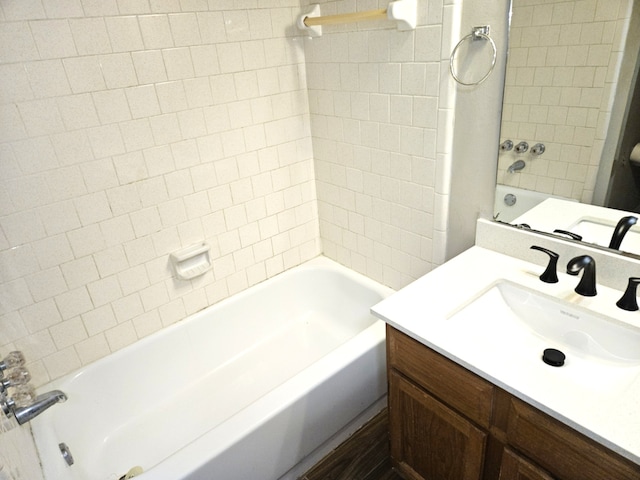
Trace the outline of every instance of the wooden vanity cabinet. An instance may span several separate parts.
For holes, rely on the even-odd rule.
[[[415,480],[640,480],[640,466],[626,459],[515,397],[395,329],[387,325],[387,354],[388,366],[390,441],[392,463],[404,478]]]
[[[506,446],[503,451],[499,472],[499,480],[555,480],[549,474],[537,466],[533,464]]]
[[[395,434],[391,436],[391,456],[408,479],[439,479],[454,478],[468,480],[478,480],[482,471],[487,433],[397,373],[392,370],[389,374],[389,385],[394,399],[389,402],[396,407],[390,410],[390,423]]]

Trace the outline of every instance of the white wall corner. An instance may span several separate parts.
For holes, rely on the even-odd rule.
[[[446,249],[446,258],[450,259],[474,244],[476,220],[480,217],[491,218],[492,214],[497,168],[498,150],[508,33],[508,12],[509,2],[473,2],[467,1],[462,3],[451,20],[454,24],[452,31],[457,29],[459,39],[471,32],[473,27],[479,25],[491,25],[491,37],[497,45],[497,58],[494,70],[486,81],[477,86],[472,87],[455,85],[455,103],[451,163],[451,180],[449,196]]]

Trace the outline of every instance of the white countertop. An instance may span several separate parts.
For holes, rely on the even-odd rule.
[[[475,246],[392,295],[372,308],[372,313],[394,327],[523,400],[640,465],[640,364],[601,368],[596,364],[592,375],[575,378],[569,360],[564,367],[558,368],[545,365],[538,356],[522,361],[513,361],[507,354],[499,361],[495,361],[500,355],[480,339],[453,328],[448,320],[454,313],[477,298],[498,281],[507,280],[550,296],[607,316],[613,321],[640,328],[640,312],[629,312],[619,309],[615,304],[623,292],[598,284],[598,295],[594,297],[582,297],[573,291],[580,278],[561,273],[561,264],[558,269],[559,283],[547,284],[539,280],[543,267],[480,247]],[[489,332],[499,337],[503,331]],[[507,344],[510,340],[506,335],[502,340]]]
[[[608,247],[618,221],[625,216],[639,216],[637,213],[553,198],[549,198],[539,204],[513,220],[513,224],[527,224],[535,230],[551,233],[556,229],[566,230],[582,236],[584,242],[590,243],[604,247]],[[622,241],[619,250],[633,254],[640,255],[640,223],[632,226]]]

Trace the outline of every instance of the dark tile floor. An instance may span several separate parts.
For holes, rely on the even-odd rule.
[[[390,461],[389,450],[387,409],[384,409],[371,420],[305,474],[298,480],[403,480],[392,468]]]

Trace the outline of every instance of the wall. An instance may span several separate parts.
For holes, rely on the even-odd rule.
[[[323,37],[306,39],[307,69],[321,232],[325,254],[352,268],[394,288],[401,288],[472,245],[478,216],[490,216],[492,212],[500,116],[509,2],[476,2],[419,0],[418,27],[413,31],[399,31],[385,22],[323,27]],[[490,24],[498,47],[496,67],[487,81],[475,88],[457,85],[449,73],[450,54],[457,42],[478,24]],[[482,77],[490,65],[486,43],[482,52],[460,51],[466,79],[471,82]],[[353,2],[324,1],[320,3],[322,15],[353,11]],[[387,6],[385,2],[358,2],[358,11]]]
[[[0,479],[5,480],[43,480],[43,476],[38,458],[36,447],[29,428],[15,428],[16,424],[15,420],[8,420],[0,413]]]
[[[489,206],[494,169],[491,135],[479,128],[474,135],[483,154],[458,152],[453,163],[453,126],[466,109],[483,108],[479,98],[492,105],[485,127],[498,119],[496,95],[501,89],[500,67],[482,87],[461,93],[473,101],[456,113],[456,95],[460,90],[448,73],[449,54],[460,35],[461,1],[419,0],[418,29],[404,33],[386,21],[325,28],[325,36],[306,40],[295,27],[298,0],[277,0],[260,9],[255,1],[170,1],[52,2],[2,2],[0,34],[9,47],[0,53],[0,170],[0,266],[0,353],[19,348],[26,353],[36,386],[96,360],[217,301],[314,256],[322,250],[328,256],[395,289],[424,274],[473,242],[474,223],[485,202]],[[214,270],[191,282],[174,280],[168,261],[169,252],[203,239],[210,243]],[[322,2],[324,13],[355,10],[350,1]],[[368,1],[357,6],[359,10],[387,4]],[[451,165],[465,166],[452,182]],[[482,179],[472,171],[485,162]],[[483,14],[489,24],[494,9]],[[474,11],[467,23],[479,19]]]
[[[638,117],[638,109],[632,105],[640,98],[640,89],[637,81],[639,68],[640,42],[640,5],[636,2],[631,5],[631,17],[626,32],[621,32],[624,39],[624,51],[619,55],[620,70],[612,107],[611,116],[605,141],[593,198],[593,204],[631,211],[635,210],[640,202],[640,192],[636,186],[634,178],[635,169],[630,165],[629,158],[634,145],[640,140],[640,120],[634,117]]]
[[[17,348],[25,352],[36,386],[119,349],[221,299],[320,253],[303,44],[293,26],[299,0],[252,1],[156,0],[66,1],[32,0],[0,2],[0,171],[0,354]],[[175,281],[168,264],[168,253],[204,239],[212,246],[213,270],[194,281]]]
[[[631,13],[632,0],[587,0],[579,2],[568,2],[564,0],[516,0],[513,11],[509,50],[510,54],[506,81],[502,141],[508,138],[517,143],[524,139],[531,146],[540,141],[548,148],[541,157],[532,157],[529,153],[519,156],[509,152],[501,155],[498,181],[505,184],[575,199],[589,203],[592,199],[612,108],[616,82],[619,74],[625,35]],[[508,174],[505,169],[518,158],[524,158],[528,166],[518,174]]]
[[[323,252],[330,257],[389,286],[400,288],[473,243],[476,216],[491,207],[500,106],[495,101],[502,88],[500,69],[483,87],[462,92],[448,74],[450,50],[461,36],[461,16],[466,30],[479,14],[462,12],[462,0],[419,0],[418,29],[401,33],[387,22],[326,28],[324,37],[305,39],[293,26],[300,9],[297,0],[71,0],[63,5],[53,0],[0,2],[0,37],[7,48],[0,50],[0,353],[19,348],[26,354],[38,385],[115,351],[208,305]],[[170,251],[204,239],[212,246],[213,271],[192,282],[175,281],[167,262]],[[454,149],[454,127],[465,117],[490,103],[484,123],[458,140],[463,143],[472,138],[478,150]],[[356,10],[356,1],[321,1],[323,13]],[[357,2],[358,11],[387,6],[385,1]],[[479,15],[491,23],[494,8]],[[469,101],[456,105],[458,93]]]
[[[323,36],[306,39],[307,74],[315,159],[321,234],[325,254],[352,268],[394,288],[399,288],[432,269],[439,252],[434,252],[435,214],[439,204],[447,201],[446,191],[438,191],[438,154],[446,151],[443,142],[438,143],[437,129],[447,114],[440,96],[441,63],[443,39],[443,20],[447,7],[440,1],[419,0],[418,28],[411,31],[400,31],[387,21],[362,22],[358,24],[323,27]],[[337,1],[320,1],[322,15],[366,10],[386,6],[386,2],[357,2]]]
[[[462,2],[460,18],[460,32],[447,51],[452,51],[458,39],[470,34],[476,26],[489,25],[490,35],[495,44],[496,61],[491,71],[493,50],[486,40],[478,41],[467,40],[460,46],[455,67],[461,80],[467,83],[475,83],[490,71],[489,76],[481,84],[468,86],[454,85],[456,96],[452,106],[454,113],[454,123],[451,129],[452,143],[450,182],[450,200],[447,206],[448,218],[445,251],[446,259],[451,258],[469,248],[469,238],[475,235],[476,222],[478,218],[492,218],[498,154],[498,143],[505,76],[505,67],[509,28],[509,0],[495,2]]]

